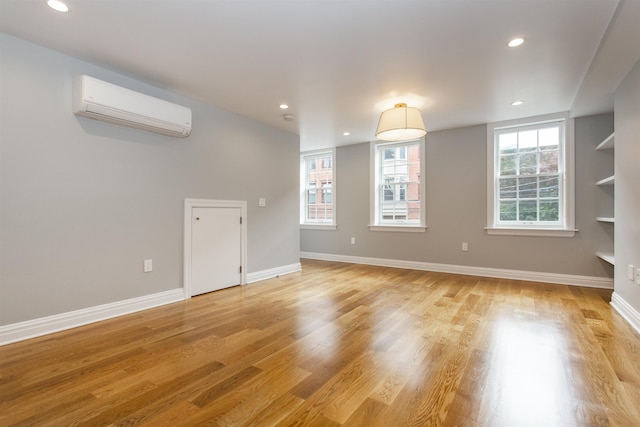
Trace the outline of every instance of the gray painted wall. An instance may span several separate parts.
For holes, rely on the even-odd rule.
[[[337,231],[301,230],[301,251],[309,252],[400,260],[602,277],[612,277],[613,269],[594,255],[597,250],[612,249],[612,227],[598,223],[595,219],[600,213],[601,200],[595,184],[612,165],[612,159],[601,155],[594,147],[613,131],[613,115],[606,114],[576,119],[575,124],[576,146],[576,222],[579,232],[572,238],[500,236],[490,236],[485,233],[487,196],[486,181],[486,126],[482,125],[428,133],[426,141],[427,183],[427,231],[423,233],[372,232],[368,230],[369,212],[369,143],[337,148]],[[462,241],[469,243],[469,252],[461,252]],[[356,237],[356,245],[349,244],[351,236]]]
[[[615,98],[615,214],[616,219],[615,230],[615,252],[616,262],[614,288],[616,293],[620,296],[638,312],[640,312],[640,286],[628,280],[627,275],[627,266],[631,264],[640,269],[640,169],[639,165],[640,157],[640,60],[635,65],[616,91]]]
[[[299,140],[297,136],[261,124],[4,34],[0,34],[1,61],[0,66],[0,275],[0,326],[182,287],[183,227],[183,199],[190,198],[248,200],[248,273],[299,263]],[[74,116],[71,111],[71,80],[77,74],[86,74],[189,107],[193,110],[193,133],[186,139],[172,138]],[[142,274],[142,261],[153,258],[154,272]],[[267,197],[267,208],[258,208],[258,197]]]

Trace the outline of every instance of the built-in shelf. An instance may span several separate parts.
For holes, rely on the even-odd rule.
[[[611,217],[597,217],[596,220],[600,222],[611,223],[615,223],[615,218]]]
[[[602,150],[613,149],[614,147],[615,142],[614,133],[610,135],[596,147],[596,150]]]
[[[613,185],[615,182],[615,175],[612,175],[612,176],[605,178],[602,179],[596,182],[596,185],[600,186],[605,185]]]
[[[613,253],[597,252],[596,254],[598,257],[611,264],[611,265],[615,265],[615,260],[614,255]]]
[[[615,144],[614,131],[610,135],[597,145],[596,150],[613,150]],[[615,265],[614,252],[596,252],[597,257],[612,265]],[[599,186],[613,186],[615,183],[615,172],[614,175],[601,179],[595,183]],[[615,220],[614,216],[609,217],[601,216],[595,218],[596,220],[602,223],[615,224]],[[610,209],[603,209],[604,212],[610,212]]]

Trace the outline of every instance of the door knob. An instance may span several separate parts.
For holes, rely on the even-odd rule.
[[[200,218],[201,217],[196,217],[196,221],[197,219],[199,222]]]

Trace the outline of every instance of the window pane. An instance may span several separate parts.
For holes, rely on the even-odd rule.
[[[520,152],[531,152],[537,150],[537,130],[532,130],[528,131],[523,131],[518,133],[518,148]]]
[[[324,190],[324,200],[326,204],[328,204],[332,203],[332,192],[330,188]]]
[[[537,221],[537,200],[527,200],[525,201],[519,201],[519,221]]]
[[[500,134],[498,138],[499,142],[499,152],[502,156],[502,154],[515,153],[517,149],[517,133],[512,133]]]
[[[507,178],[505,179],[500,179],[499,186],[500,184],[500,199],[516,199],[516,190],[517,178]]]
[[[420,183],[418,182],[412,182],[403,185],[406,191],[406,200],[419,202],[420,200]]]
[[[308,191],[307,199],[309,204],[315,204],[316,202],[316,194],[315,183],[311,183],[310,185],[310,189]]]
[[[395,148],[388,148],[384,149],[384,157],[382,157],[386,160],[390,160],[395,158]]]
[[[552,177],[540,177],[539,182],[539,193],[540,191],[539,197],[543,198],[550,197],[558,197],[559,193],[559,179],[556,175]]]
[[[500,156],[500,176],[511,176],[516,175],[516,163],[517,155],[510,155],[506,156]]]
[[[536,174],[537,170],[537,153],[533,152],[534,153],[525,153],[520,156],[520,175],[529,175]]]
[[[540,153],[540,173],[558,173],[558,150],[554,150],[552,151],[544,151]]]
[[[559,221],[559,203],[556,199],[555,201],[551,200],[547,201],[540,201],[540,221]]]
[[[500,221],[515,221],[517,218],[517,208],[516,201],[500,201]]]
[[[551,150],[559,148],[559,143],[560,127],[558,126],[542,129],[539,130],[539,144],[541,150]]]
[[[529,177],[527,178],[518,178],[519,185],[518,190],[518,198],[522,199],[525,198],[537,198],[537,177]]]
[[[308,162],[307,166],[308,170],[314,170],[316,167],[316,160],[314,159],[309,159]]]
[[[314,205],[310,205],[312,206],[308,206],[308,219],[313,220],[318,219],[317,216],[317,207]]]

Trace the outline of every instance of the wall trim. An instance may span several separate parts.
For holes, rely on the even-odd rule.
[[[272,268],[251,273],[248,273],[246,277],[247,283],[252,283],[268,279],[282,275],[298,272],[302,270],[301,264],[299,262],[293,264]]]
[[[613,292],[610,304],[635,330],[640,335],[640,313],[635,309],[625,300],[617,293]]]
[[[84,325],[124,315],[184,300],[184,288],[170,290],[115,302],[87,308],[40,318],[7,325],[0,327],[0,345],[3,345],[73,328]]]
[[[609,289],[613,289],[613,278],[573,275],[493,268],[468,266],[399,260],[330,254],[306,252],[301,252],[300,256],[302,258],[370,265],[448,273],[477,276],[520,280],[578,286]]]

